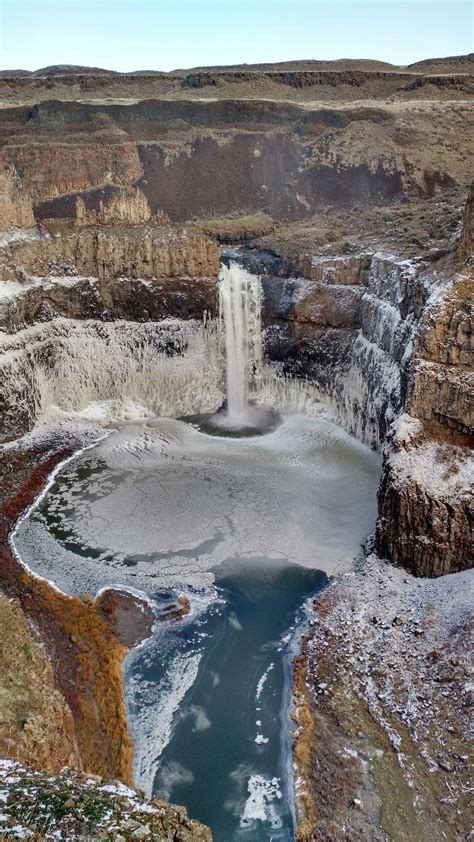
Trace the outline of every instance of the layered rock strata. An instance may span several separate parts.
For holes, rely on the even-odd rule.
[[[272,279],[263,279],[273,315],[266,313],[266,346],[269,357],[280,362],[286,374],[308,379],[332,399],[344,426],[371,446],[384,448],[383,476],[379,492],[379,516],[376,533],[377,551],[420,575],[439,575],[472,566],[472,498],[469,478],[472,467],[469,446],[473,432],[473,396],[472,319],[473,283],[467,272],[455,273],[443,263],[435,270],[422,262],[403,262],[381,254],[315,260],[309,270],[316,282],[291,279],[277,283]],[[415,421],[411,424],[396,422],[403,410]]]
[[[29,276],[45,277],[49,275],[86,275],[96,277],[103,281],[124,277],[131,279],[160,279],[187,276],[194,278],[217,276],[219,269],[219,248],[215,241],[204,235],[200,229],[192,226],[185,228],[151,224],[146,226],[109,226],[106,230],[93,226],[76,230],[51,233],[45,228],[32,229],[29,236],[7,241],[2,251],[1,280],[21,280]]]
[[[430,197],[452,186],[467,190],[471,176],[467,150],[472,119],[467,89],[459,100],[440,101],[435,93],[427,108],[411,97],[407,103],[363,101],[334,103],[281,101],[266,97],[254,99],[191,99],[186,100],[132,98],[119,103],[53,100],[0,109],[0,132],[5,140],[0,153],[0,164],[14,174],[15,194],[20,187],[23,201],[38,222],[50,218],[67,218],[76,223],[143,222],[151,216],[165,215],[173,222],[263,213],[277,221],[305,220],[330,205],[342,207],[383,205],[410,196]]]

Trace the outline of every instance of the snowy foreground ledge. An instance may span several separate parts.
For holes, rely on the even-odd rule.
[[[178,839],[184,842],[211,842],[211,832],[202,825],[188,819],[185,809],[157,800],[148,801],[138,792],[118,782],[107,783],[96,776],[81,775],[66,769],[56,776],[28,769],[13,760],[0,759],[0,838],[25,839],[78,840],[93,839],[120,842],[127,840],[162,840],[166,842]]]

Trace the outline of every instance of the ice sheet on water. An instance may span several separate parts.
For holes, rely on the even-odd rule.
[[[180,585],[206,586],[213,581],[213,569],[230,558],[267,558],[293,562],[332,573],[346,569],[374,523],[378,457],[329,421],[291,415],[274,432],[262,437],[231,439],[205,435],[179,419],[153,419],[142,425],[126,425],[70,466],[39,508],[20,528],[14,540],[22,558],[34,557],[37,572],[72,592],[95,590],[108,584],[126,584],[151,592],[163,586]]]
[[[131,715],[131,729],[135,745],[134,779],[136,784],[150,796],[163,750],[170,740],[173,728],[182,700],[196,679],[200,662],[202,657],[201,653],[194,652],[183,655],[176,654],[171,665],[160,682],[148,682],[140,678],[136,680],[130,678],[127,683],[127,702]]]
[[[273,803],[275,799],[279,800],[283,796],[280,787],[280,779],[275,777],[270,780],[259,774],[254,774],[249,777],[247,789],[249,794],[240,821],[240,826],[243,828],[250,827],[256,821],[265,822],[269,822],[272,828],[276,829],[281,827],[281,820]]]
[[[272,662],[267,669],[263,674],[259,680],[257,685],[256,694],[256,701],[259,701],[265,684],[268,678],[269,673],[274,667],[274,663]]]

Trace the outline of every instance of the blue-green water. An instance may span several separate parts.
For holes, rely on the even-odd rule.
[[[327,577],[320,572],[294,565],[269,564],[269,559],[251,559],[243,566],[222,565],[216,572],[217,595],[222,601],[212,603],[196,622],[159,633],[163,644],[135,656],[129,676],[138,688],[143,678],[152,683],[163,681],[166,688],[168,670],[172,671],[174,663],[200,656],[197,676],[181,705],[178,720],[170,741],[163,751],[153,784],[153,792],[188,807],[189,814],[212,827],[216,842],[243,838],[251,840],[291,840],[292,834],[291,791],[288,706],[290,699],[290,661],[296,621],[304,621],[302,605],[306,596],[324,585]]]

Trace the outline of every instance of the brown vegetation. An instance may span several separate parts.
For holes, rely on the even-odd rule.
[[[55,687],[63,696],[72,714],[75,734],[83,767],[90,772],[131,782],[132,743],[127,730],[122,684],[122,660],[126,650],[115,637],[93,602],[71,598],[52,588],[47,581],[37,579],[21,567],[8,544],[8,537],[17,519],[34,500],[43,487],[53,467],[74,451],[74,441],[60,449],[47,444],[26,449],[11,448],[2,464],[3,498],[0,507],[0,584],[7,596],[16,598],[31,623],[50,660]]]

